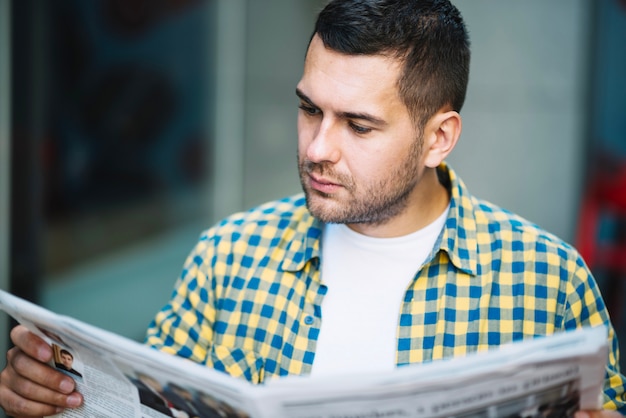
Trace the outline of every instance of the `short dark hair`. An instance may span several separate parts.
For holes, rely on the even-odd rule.
[[[420,130],[431,116],[446,105],[459,112],[464,103],[469,75],[470,50],[469,37],[459,10],[447,0],[331,0],[319,14],[312,37],[317,33],[326,47],[337,52],[352,55],[386,55],[403,60],[403,69],[398,82],[399,95]]]
[[[61,355],[65,354],[70,356],[73,360],[73,354],[69,352],[69,351],[65,349],[61,349],[60,352]]]

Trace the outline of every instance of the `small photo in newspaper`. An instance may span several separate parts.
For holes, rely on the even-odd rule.
[[[83,375],[81,371],[82,369],[82,364],[69,349],[65,348],[53,343],[52,345],[54,362],[56,368],[66,374],[76,379],[82,379]]]

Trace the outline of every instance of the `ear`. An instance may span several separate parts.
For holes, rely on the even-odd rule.
[[[454,111],[440,111],[433,116],[427,123],[424,132],[425,135],[424,142],[425,147],[424,151],[424,163],[426,167],[434,168],[444,161],[456,145],[460,136],[462,128],[462,119],[458,112]]]

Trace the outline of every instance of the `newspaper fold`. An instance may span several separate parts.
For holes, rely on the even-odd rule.
[[[163,353],[131,340],[71,318],[57,314],[0,290],[0,308],[51,344],[55,355],[51,365],[73,377],[85,400],[80,408],[63,412],[59,417],[115,417],[290,418],[335,418],[522,417],[572,416],[578,409],[600,409],[608,351],[606,327],[587,328],[504,345],[497,349],[452,359],[402,367],[386,373],[348,375],[339,377],[289,377],[272,380],[263,385],[254,385],[184,359]]]

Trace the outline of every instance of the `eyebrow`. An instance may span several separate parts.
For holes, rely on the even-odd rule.
[[[384,126],[388,123],[384,120],[367,113],[359,112],[349,112],[339,112],[338,116],[343,119],[354,119],[363,120],[379,126]],[[296,88],[296,94],[301,100],[305,102],[309,105],[313,107],[318,108],[311,99],[298,88]]]

